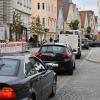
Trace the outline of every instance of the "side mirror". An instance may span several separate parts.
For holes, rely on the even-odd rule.
[[[54,70],[54,68],[58,67],[58,64],[50,63],[46,63],[45,65],[47,70]]]
[[[78,52],[74,49],[72,49],[72,52],[75,54]]]

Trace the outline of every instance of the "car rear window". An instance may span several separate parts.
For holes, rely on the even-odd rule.
[[[19,60],[14,59],[10,59],[6,58],[8,59],[4,58],[0,58],[0,76],[15,76],[18,68],[19,62]]]
[[[66,50],[64,46],[54,45],[45,45],[47,46],[42,46],[39,52],[42,53],[65,53],[66,51]]]

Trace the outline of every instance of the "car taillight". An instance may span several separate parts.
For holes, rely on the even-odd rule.
[[[70,54],[65,54],[62,56],[66,59],[67,58],[72,58],[72,55]]]
[[[40,53],[39,53],[35,55],[37,58],[42,58],[44,56]]]
[[[0,91],[0,100],[3,99],[11,99],[16,98],[16,95],[13,89],[9,87],[5,87],[1,89],[3,90]]]

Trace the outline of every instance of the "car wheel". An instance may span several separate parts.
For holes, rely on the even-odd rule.
[[[80,54],[75,56],[77,57],[75,58],[80,59],[81,55]]]
[[[53,82],[52,91],[50,97],[51,97],[55,96],[56,92],[56,90],[57,80],[55,78]]]
[[[73,69],[71,70],[69,70],[68,75],[73,75]]]
[[[31,96],[27,99],[30,100],[36,100],[35,97],[36,96]]]
[[[31,97],[33,96],[29,97],[29,99],[27,100],[35,100]]]

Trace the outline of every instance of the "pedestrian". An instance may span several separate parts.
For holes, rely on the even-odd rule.
[[[46,43],[47,41],[44,39],[43,38],[42,44]]]
[[[29,40],[30,47],[33,47],[33,41],[34,43],[33,38],[32,36],[31,36]]]
[[[53,42],[53,40],[51,36],[49,40],[51,41],[49,42]]]

